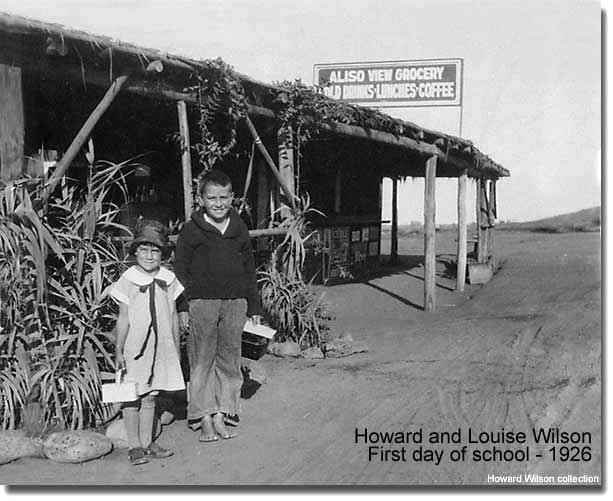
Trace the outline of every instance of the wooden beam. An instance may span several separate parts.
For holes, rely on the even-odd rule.
[[[179,127],[181,140],[181,155],[182,171],[183,189],[184,209],[185,221],[189,220],[191,216],[194,204],[192,188],[191,144],[190,143],[189,126],[187,114],[187,110],[185,101],[178,101],[177,104]]]
[[[436,202],[435,197],[437,156],[432,156],[426,160],[425,175],[424,210],[424,252],[425,256],[424,277],[424,311],[433,311],[436,306],[435,290],[436,284],[435,266],[436,262],[435,235],[435,224]]]
[[[397,262],[398,254],[398,207],[397,198],[398,178],[394,177],[392,180],[392,212],[391,235],[391,243],[390,260],[393,264]]]
[[[457,249],[457,263],[456,290],[463,291],[464,289],[466,278],[467,252],[467,215],[466,210],[467,174],[466,169],[458,178],[457,212],[458,218],[458,233],[457,238],[458,242]]]
[[[109,107],[127,80],[129,76],[123,75],[114,80],[100,102],[88,118],[77,134],[61,159],[57,164],[55,169],[49,179],[45,194],[43,198],[43,202],[47,200],[57,184],[67,171],[69,166],[89,137],[98,121]]]
[[[444,153],[436,146],[432,144],[411,139],[404,136],[396,136],[390,133],[367,128],[338,123],[333,125],[322,124],[320,128],[334,133],[358,138],[371,140],[377,142],[396,146],[415,151],[425,156],[434,156],[444,158]]]
[[[0,179],[7,180],[19,177],[23,174],[24,162],[24,116],[21,68],[0,64]]]
[[[288,228],[281,228],[278,227],[274,228],[265,228],[261,229],[249,230],[249,234],[252,238],[264,236],[269,236],[284,235],[288,233]]]
[[[284,194],[291,204],[292,208],[295,209],[295,197],[292,191],[283,178],[263,143],[255,127],[248,116],[244,118],[247,125],[256,145],[264,157],[268,165],[274,174],[281,187]]]

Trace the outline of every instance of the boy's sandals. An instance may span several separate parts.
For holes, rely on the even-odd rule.
[[[132,465],[138,465],[145,464],[149,462],[145,450],[141,447],[137,447],[135,448],[129,449],[128,454],[128,458]]]
[[[156,444],[157,443],[152,442],[145,451],[145,455],[149,458],[160,459],[169,457],[173,455],[174,451],[170,449],[165,449]]]

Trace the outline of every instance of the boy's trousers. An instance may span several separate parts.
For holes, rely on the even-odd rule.
[[[197,299],[189,301],[190,329],[187,344],[190,369],[190,378],[188,412],[188,419],[200,419],[206,415],[221,412],[231,415],[238,413],[240,393],[242,384],[241,363],[241,351],[242,333],[246,319],[247,305],[246,299]]]

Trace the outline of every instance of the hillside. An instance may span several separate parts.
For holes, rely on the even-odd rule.
[[[497,230],[522,231],[527,231],[555,233],[595,231],[600,231],[601,223],[601,209],[599,206],[574,212],[533,221],[518,223],[501,223],[496,228]]]
[[[601,209],[599,206],[574,212],[528,222],[500,222],[495,226],[496,230],[505,231],[524,231],[550,233],[585,232],[588,231],[600,231],[601,225]],[[414,221],[407,225],[399,225],[398,230],[398,234],[399,238],[407,237],[423,233],[423,223],[418,221]],[[456,224],[446,224],[444,225],[437,225],[437,231],[454,231],[458,228]],[[382,234],[387,237],[391,231],[391,225],[382,225]],[[468,231],[474,231],[475,227],[475,222],[468,224]]]

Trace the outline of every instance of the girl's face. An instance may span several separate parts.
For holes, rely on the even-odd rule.
[[[138,266],[145,272],[151,274],[157,272],[160,267],[162,255],[162,251],[157,246],[150,244],[140,244],[136,249],[136,261]]]

